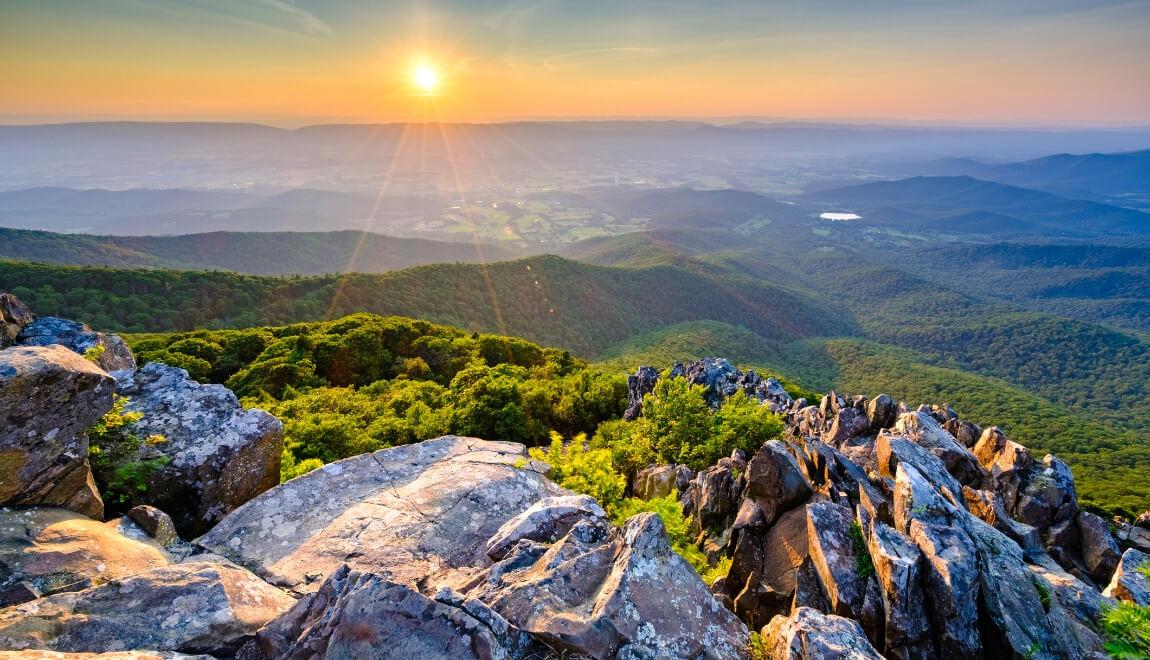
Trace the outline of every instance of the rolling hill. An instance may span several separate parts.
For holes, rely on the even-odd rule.
[[[384,272],[418,265],[446,262],[483,262],[505,260],[520,255],[511,248],[487,244],[461,243],[397,237],[358,231],[321,232],[215,232],[173,236],[93,236],[0,228],[0,258],[66,265],[165,268],[183,270],[225,270],[259,275],[322,274],[353,271],[371,273]]]

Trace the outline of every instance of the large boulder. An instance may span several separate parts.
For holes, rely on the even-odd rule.
[[[13,345],[22,329],[37,318],[28,307],[12,294],[8,293],[0,293],[0,349]]]
[[[402,660],[421,658],[450,658],[454,660],[492,660],[524,657],[534,641],[478,600],[462,598],[446,589],[433,600],[407,586],[394,583],[378,575],[353,570],[344,565],[331,574],[317,592],[304,597],[290,610],[263,628],[254,643],[245,648],[245,658],[307,660],[313,658],[370,658]]]
[[[91,350],[97,351],[96,363],[107,372],[135,369],[136,365],[132,352],[125,341],[117,335],[94,331],[84,324],[55,317],[40,317],[24,326],[16,340],[16,344],[32,346],[62,345],[80,354],[84,354]]]
[[[0,505],[30,506],[35,505],[64,507],[98,519],[104,512],[87,459],[89,443],[86,431],[112,408],[114,381],[106,372],[63,346],[34,347],[17,346],[0,351]]]
[[[744,496],[754,502],[765,518],[765,524],[769,526],[784,512],[791,509],[807,500],[813,492],[796,460],[787,450],[786,445],[776,439],[763,444],[748,463],[746,470],[746,487]]]
[[[1123,554],[1119,564],[1109,584],[1103,592],[1103,595],[1120,600],[1132,602],[1138,605],[1150,606],[1150,577],[1140,571],[1150,564],[1150,556],[1135,549],[1127,549]]]
[[[585,495],[569,495],[541,499],[526,510],[503,524],[486,543],[486,554],[493,560],[502,559],[514,545],[524,539],[547,543],[554,542],[566,534],[580,521],[590,519],[606,520],[606,513],[593,498]]]
[[[481,600],[515,626],[534,635],[553,648],[595,658],[745,658],[747,632],[743,624],[712,595],[689,564],[670,548],[661,519],[653,513],[642,513],[628,520],[622,529],[613,528],[600,521],[584,520],[550,548],[529,540],[522,540],[509,555],[491,567],[484,579],[466,594]]]
[[[1079,511],[1077,520],[1082,551],[1082,561],[1090,576],[1098,584],[1107,584],[1118,565],[1122,552],[1109,531],[1109,527],[1105,520],[1091,512]]]
[[[221,655],[234,652],[262,626],[292,606],[295,600],[241,568],[219,563],[185,563],[159,567],[78,592],[61,593],[0,610],[0,650],[41,649],[68,652],[104,652],[135,648]]]
[[[116,392],[129,398],[126,410],[142,413],[143,417],[134,427],[139,436],[162,435],[166,442],[145,444],[138,450],[137,459],[168,458],[169,462],[149,476],[147,491],[136,495],[130,504],[151,504],[168,513],[181,533],[190,536],[205,532],[224,516],[245,502],[279,483],[284,430],[280,421],[262,410],[245,410],[231,391],[220,385],[202,385],[189,379],[185,370],[157,363],[151,363],[134,372],[121,372]]]
[[[977,488],[981,487],[986,474],[973,455],[948,432],[929,414],[922,412],[911,412],[900,415],[894,427],[896,432],[909,438],[941,459],[949,472],[963,484]]]
[[[733,601],[736,613],[752,627],[762,627],[776,615],[789,610],[798,586],[798,572],[805,561],[809,561],[807,505],[801,505],[781,515],[769,528],[762,522],[761,515],[736,525],[737,537],[731,557],[731,566],[722,584],[726,593]],[[754,503],[747,500],[743,503],[758,511]]]
[[[61,591],[76,591],[168,564],[172,560],[156,542],[149,538],[133,523],[119,519],[102,523],[65,509],[43,508],[16,509],[2,508],[0,512],[0,605],[8,606]]]
[[[684,492],[680,500],[685,515],[689,517],[692,535],[702,540],[704,553],[710,558],[718,558],[731,541],[732,529],[742,506],[755,506],[752,502],[742,500],[747,466],[741,451],[736,450],[731,457],[720,459],[716,464],[697,473]]]
[[[624,413],[624,420],[634,420],[642,415],[642,401],[644,396],[653,391],[659,375],[657,370],[649,366],[641,366],[636,373],[627,377],[628,391],[628,405]]]
[[[799,607],[788,616],[776,616],[762,631],[762,640],[769,658],[773,660],[881,660],[882,656],[870,643],[858,622],[844,617],[824,614],[810,607]]]
[[[451,435],[432,440],[383,450],[334,462],[269,490],[229,514],[196,543],[247,567],[275,584],[307,592],[318,588],[323,579],[345,563],[358,570],[370,571],[402,584],[416,583],[435,575],[443,576],[462,569],[489,565],[487,542],[507,522],[543,498],[570,494],[546,479],[547,465],[527,460],[524,446]]]

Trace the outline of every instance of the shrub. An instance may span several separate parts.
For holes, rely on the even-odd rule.
[[[1115,660],[1143,660],[1150,656],[1150,607],[1137,605],[1129,602],[1121,602],[1116,606],[1104,609],[1100,621],[1102,634],[1105,640],[1103,649]]]
[[[89,459],[105,503],[113,506],[126,504],[139,494],[147,491],[148,480],[154,472],[170,462],[170,458],[163,456],[152,458],[139,458],[138,453],[143,446],[160,444],[167,441],[162,435],[151,435],[141,440],[131,429],[142,417],[142,413],[124,410],[128,401],[127,397],[115,395],[112,408],[89,430]]]
[[[618,510],[626,485],[626,478],[615,470],[611,453],[603,449],[587,449],[584,435],[577,435],[566,447],[559,433],[552,433],[550,446],[547,451],[533,447],[529,452],[531,457],[548,463],[552,470],[550,478],[560,485],[573,491],[589,495],[597,500],[609,514]]]

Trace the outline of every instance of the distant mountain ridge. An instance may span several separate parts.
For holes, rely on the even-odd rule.
[[[892,181],[881,181],[815,192],[808,196],[810,200],[834,204],[863,216],[862,222],[869,224],[887,224],[944,231],[995,234],[1043,233],[1058,237],[1082,237],[1101,234],[1150,235],[1150,214],[1130,209],[1089,201],[1066,198],[1049,193],[960,175],[956,176],[914,177]]]
[[[1115,153],[1058,154],[1025,161],[1001,164],[992,164],[970,159],[949,159],[937,162],[933,168],[938,174],[964,174],[1013,185],[1072,195],[1119,196],[1133,193],[1150,194],[1150,149]]]

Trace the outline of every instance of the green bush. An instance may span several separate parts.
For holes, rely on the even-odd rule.
[[[133,432],[133,426],[142,419],[142,413],[125,411],[128,398],[115,394],[112,408],[88,431],[89,441],[89,462],[105,503],[111,510],[116,511],[142,493],[147,491],[149,477],[155,472],[171,461],[166,455],[148,459],[138,459],[137,454],[143,446],[163,443],[167,441],[162,435],[150,435],[143,439]]]
[[[1105,609],[1101,617],[1101,630],[1104,640],[1104,649],[1115,660],[1144,660],[1150,657],[1150,607],[1137,605],[1129,602],[1120,602],[1115,606]]]

